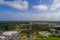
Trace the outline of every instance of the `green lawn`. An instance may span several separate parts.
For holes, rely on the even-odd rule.
[[[54,37],[50,37],[45,40],[60,40],[60,38]]]
[[[36,39],[34,40],[60,40],[60,38],[54,37],[50,37],[45,39],[44,38]]]
[[[35,40],[60,40],[60,38],[58,37],[45,37],[41,35],[38,34]]]

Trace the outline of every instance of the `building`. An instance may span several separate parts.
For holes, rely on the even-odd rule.
[[[50,33],[51,32],[54,34],[60,34],[60,30],[56,29],[50,29]]]
[[[6,40],[6,37],[1,35],[0,36],[0,40]]]
[[[42,31],[38,32],[38,33],[43,36],[48,37],[52,34],[51,33],[47,31]]]
[[[6,38],[6,40],[18,40],[18,38],[20,34],[20,32],[16,31],[6,31],[1,34],[4,35]]]
[[[3,35],[10,36],[18,34],[18,32],[16,31],[6,31],[2,33]]]

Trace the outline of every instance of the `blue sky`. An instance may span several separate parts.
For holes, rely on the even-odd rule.
[[[60,0],[0,0],[0,21],[60,21]]]

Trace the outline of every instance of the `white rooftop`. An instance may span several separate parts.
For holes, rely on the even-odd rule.
[[[52,31],[56,31],[56,29],[49,29]]]
[[[5,35],[9,35],[8,36],[14,35],[18,33],[17,31],[6,31],[1,34]]]
[[[47,31],[41,31],[38,33],[44,36],[49,37],[49,36],[51,33]]]
[[[5,38],[5,36],[0,36],[0,38]]]

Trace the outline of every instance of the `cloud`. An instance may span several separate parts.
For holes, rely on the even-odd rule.
[[[59,8],[60,8],[60,0],[54,0],[54,1],[50,9],[51,10],[55,10]]]
[[[0,0],[0,4],[8,5],[8,6],[18,9],[28,9],[28,2],[26,1],[18,0],[12,1],[8,1]]]
[[[53,1],[52,5],[50,2],[51,5],[43,4],[33,6],[34,9],[41,10],[48,10],[49,9],[51,11],[55,11],[59,9],[60,7],[60,0],[53,0]]]
[[[4,14],[5,12],[4,16],[2,12],[0,15],[0,20],[5,20],[3,21],[7,20],[5,21],[9,20],[7,21],[11,20],[20,21],[60,21],[60,12],[53,12],[43,13],[39,13],[35,14],[37,13],[33,14],[35,13],[29,13],[31,12],[26,13],[14,12],[9,12],[11,11],[7,12],[5,10]]]
[[[40,13],[35,14],[31,13],[28,13],[24,14],[26,13],[17,14],[18,20],[21,19],[19,20],[26,21],[60,21],[60,12],[47,12],[49,13],[44,13],[40,14]]]
[[[60,12],[48,12],[50,13],[46,13],[38,14],[24,14],[24,17],[26,21],[27,19],[33,21],[60,21]]]
[[[49,13],[38,14],[37,17],[37,18],[42,21],[60,21],[60,12],[51,12]],[[38,17],[39,15],[39,19]]]
[[[50,21],[59,21],[60,20],[59,16],[60,18],[60,12],[52,12],[48,13],[42,14],[41,18],[43,19],[41,20]]]
[[[36,5],[32,7],[35,9],[40,10],[47,10],[49,8],[45,5]]]

